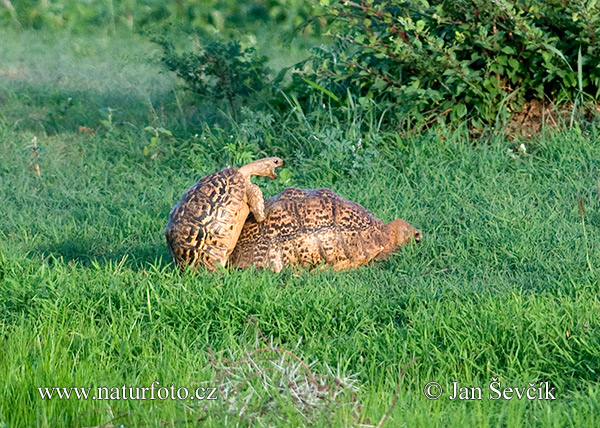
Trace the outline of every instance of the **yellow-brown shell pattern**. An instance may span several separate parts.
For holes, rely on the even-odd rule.
[[[322,264],[329,265],[338,270],[366,264],[379,255],[389,242],[387,225],[359,204],[345,199],[328,189],[307,190],[291,187],[265,202],[266,220],[258,224],[252,215],[248,217],[234,250],[230,258],[230,264],[244,268],[253,265],[279,271],[285,266],[316,266]]]
[[[177,264],[182,267],[188,265],[195,267],[201,264],[211,270],[215,270],[218,264],[225,264],[237,241],[241,227],[249,212],[246,195],[246,179],[237,169],[229,167],[206,176],[201,179],[193,186],[186,191],[181,199],[171,211],[165,234],[169,248]]]

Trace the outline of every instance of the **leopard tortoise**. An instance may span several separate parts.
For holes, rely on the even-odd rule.
[[[275,168],[282,166],[284,161],[277,157],[270,157],[255,161],[239,168],[228,167],[204,177],[185,192],[181,199],[172,209],[165,231],[168,246],[177,264],[182,268],[187,265],[194,267],[202,265],[211,270],[216,270],[218,265],[225,266],[250,211],[257,222],[264,220],[264,202],[261,189],[250,181],[252,174],[277,179]]]
[[[274,197],[265,201],[265,219],[260,223],[255,216],[250,215],[245,223],[229,262],[233,265],[243,268],[253,265],[279,272],[285,266],[307,266],[328,265],[337,270],[362,266],[377,258],[384,258],[412,239],[418,242],[423,238],[421,232],[403,220],[398,219],[386,224],[357,203],[344,199],[329,189],[307,190],[291,187]]]

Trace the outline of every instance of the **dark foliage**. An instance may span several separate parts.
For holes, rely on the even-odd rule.
[[[577,103],[596,100],[600,94],[600,3],[579,1],[503,0],[458,0],[454,1],[422,0],[403,2],[384,0],[342,0],[326,6],[329,32],[334,38],[332,44],[315,49],[312,59],[298,71],[297,84],[306,83],[337,100],[351,93],[362,105],[377,104],[384,110],[389,108],[399,116],[410,116],[416,121],[469,119],[475,128],[494,123],[502,115],[519,110],[529,100],[538,99],[553,102],[566,100]]]

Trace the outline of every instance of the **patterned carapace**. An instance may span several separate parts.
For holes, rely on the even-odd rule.
[[[282,159],[271,157],[252,162],[238,169],[229,167],[204,177],[186,191],[181,199],[171,211],[165,234],[169,248],[177,264],[181,267],[202,265],[211,270],[216,270],[218,263],[224,267],[237,241],[244,223],[250,211],[260,222],[264,217],[264,202],[262,192],[259,187],[250,182],[250,176],[257,175],[277,178],[274,169],[283,164]]]
[[[247,219],[230,260],[233,265],[244,268],[253,265],[279,271],[286,265],[295,266],[309,266],[328,265],[337,270],[365,265],[375,258],[383,258],[414,238],[417,242],[421,240],[421,232],[403,220],[399,219],[386,224],[357,203],[344,199],[329,189],[305,190],[297,188],[288,188],[278,195],[265,201],[265,220],[259,223],[252,215]]]

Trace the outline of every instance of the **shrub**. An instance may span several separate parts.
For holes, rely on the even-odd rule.
[[[338,1],[320,0],[327,12],[329,34],[333,37],[332,44],[315,49],[312,59],[296,71],[296,83],[307,82],[313,87],[339,101],[349,93],[354,95],[362,105],[377,104],[383,109],[390,108],[399,118],[408,116],[421,123],[436,120],[468,120],[475,129],[493,123],[503,114],[520,110],[527,101],[537,99],[553,102],[564,100],[576,102],[597,100],[600,92],[600,2],[546,0],[457,0],[453,1],[431,0],[396,1],[386,0],[370,0]]]
[[[179,54],[173,45],[164,38],[154,39],[163,49],[162,62],[170,70],[174,72],[185,81],[187,88],[191,90],[202,99],[217,104],[224,102],[230,115],[236,116],[239,109],[252,94],[263,89],[268,79],[269,71],[265,66],[266,58],[255,53],[253,48],[242,48],[238,42],[223,43],[219,42],[213,42],[198,47],[196,51],[187,51]]]

